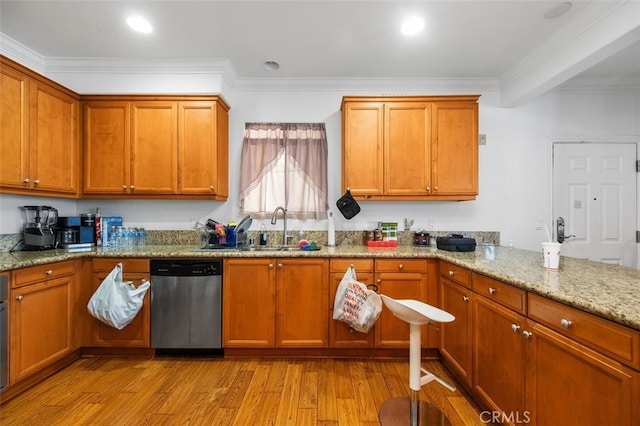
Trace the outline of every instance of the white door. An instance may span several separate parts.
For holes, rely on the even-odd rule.
[[[636,145],[631,143],[626,144],[578,143],[554,143],[553,148],[553,205],[554,223],[561,216],[565,222],[565,235],[571,237],[564,240],[561,249],[562,255],[599,261],[632,267],[636,267],[637,246],[636,241]]]

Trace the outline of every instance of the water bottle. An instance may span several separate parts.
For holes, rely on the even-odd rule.
[[[109,232],[108,246],[111,247],[117,247],[117,229],[115,225],[114,225],[110,227]]]

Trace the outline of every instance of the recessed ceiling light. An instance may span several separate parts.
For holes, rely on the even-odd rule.
[[[572,2],[563,2],[549,9],[543,14],[546,19],[554,19],[559,17],[567,13],[572,6]]]
[[[402,23],[401,30],[403,34],[408,36],[415,35],[421,32],[424,27],[424,20],[417,16],[411,16]]]
[[[131,16],[127,18],[127,24],[134,30],[138,32],[146,34],[151,33],[153,29],[149,21],[144,18],[140,16]]]
[[[268,61],[264,61],[262,65],[264,69],[271,71],[275,71],[279,69],[280,67],[279,63],[275,61],[271,60],[266,60]]]

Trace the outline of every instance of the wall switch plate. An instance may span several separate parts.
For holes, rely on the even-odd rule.
[[[487,143],[486,134],[479,134],[479,145],[486,145]]]

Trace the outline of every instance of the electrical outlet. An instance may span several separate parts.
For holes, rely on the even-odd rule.
[[[487,143],[487,141],[486,134],[479,134],[479,145],[486,145]]]

